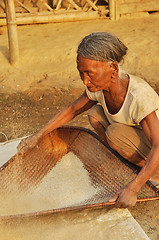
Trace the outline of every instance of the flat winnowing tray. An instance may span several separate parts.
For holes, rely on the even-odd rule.
[[[71,127],[63,127],[55,130],[40,140],[36,147],[27,153],[23,158],[17,154],[0,168],[0,178],[1,194],[9,206],[10,202],[17,203],[17,209],[14,205],[14,211],[0,212],[0,216],[23,214],[38,214],[52,212],[58,212],[76,209],[96,208],[112,204],[108,202],[109,198],[113,196],[115,193],[132,180],[133,180],[137,173],[137,170],[130,164],[126,162],[120,157],[115,154],[105,146],[95,134],[87,129]],[[55,183],[60,203],[57,207],[57,198],[54,199],[55,204],[49,203],[52,198],[51,192],[54,186],[54,183],[49,183],[46,179],[57,167],[63,157],[71,151],[79,160],[78,167],[71,172],[71,163],[62,174],[56,172],[57,176]],[[146,201],[155,199],[159,199],[159,194],[154,186],[148,182],[142,188],[138,195],[138,201]],[[87,183],[83,181],[83,190],[81,186],[83,179],[78,178],[80,174],[79,169],[82,165],[85,176],[89,176],[88,190],[93,192],[86,194],[86,198],[80,196],[87,190],[86,187]],[[64,200],[65,195],[60,195],[63,190],[64,194],[66,189],[70,201],[73,190],[77,198],[76,201],[73,200],[69,202],[66,199]],[[30,200],[32,207],[35,203],[36,207],[21,211],[20,202],[28,206]],[[41,201],[39,193],[36,196],[37,189],[40,189],[40,194],[43,194],[44,200],[42,204],[36,204]],[[64,178],[64,183],[68,180],[67,185],[62,188],[59,179]],[[47,188],[49,192],[48,200],[45,194]],[[3,204],[3,199],[0,199],[0,204]],[[74,178],[69,181],[68,176]],[[71,188],[74,184],[75,189]],[[71,193],[68,193],[70,188]]]

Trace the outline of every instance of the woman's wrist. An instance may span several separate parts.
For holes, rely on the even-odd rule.
[[[40,130],[38,131],[33,135],[37,138],[38,139],[39,139],[43,136],[43,132]]]
[[[136,178],[128,184],[129,189],[133,192],[137,194],[139,193],[137,192],[139,192],[141,188],[144,183],[143,184],[139,183],[137,179]]]

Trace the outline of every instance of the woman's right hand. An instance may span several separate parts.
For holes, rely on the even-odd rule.
[[[33,149],[36,145],[39,139],[39,137],[35,135],[32,135],[26,138],[21,140],[21,141],[17,147],[17,148],[19,155],[24,156],[25,156],[25,155],[28,151],[29,150]]]

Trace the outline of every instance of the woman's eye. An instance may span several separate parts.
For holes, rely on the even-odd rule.
[[[93,73],[88,73],[88,75],[91,79],[93,77]]]
[[[82,72],[79,71],[79,73],[82,79],[84,76],[85,75],[87,75],[91,80],[93,78],[94,74],[93,73],[85,72],[86,73]]]

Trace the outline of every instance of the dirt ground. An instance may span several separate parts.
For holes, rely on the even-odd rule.
[[[9,139],[13,139],[31,134],[38,130],[65,106],[73,101],[83,92],[84,88],[79,78],[76,68],[76,49],[80,41],[85,35],[95,31],[107,31],[116,34],[128,46],[129,50],[122,67],[130,73],[144,78],[156,91],[159,95],[159,83],[158,79],[159,73],[159,50],[158,46],[159,32],[159,15],[150,15],[150,17],[133,19],[121,20],[117,22],[113,22],[109,20],[98,20],[81,22],[48,24],[22,26],[18,26],[18,33],[20,53],[20,61],[18,66],[10,66],[9,61],[9,53],[6,27],[2,28],[3,33],[0,37],[0,127],[0,131],[6,134]],[[159,240],[159,231],[158,227],[159,223],[159,201],[150,202],[137,204],[134,208],[129,209],[133,216],[139,223],[151,240]],[[69,125],[84,126],[82,127],[91,128],[88,122],[86,112],[70,122]],[[4,137],[0,134],[0,142],[5,141]]]

